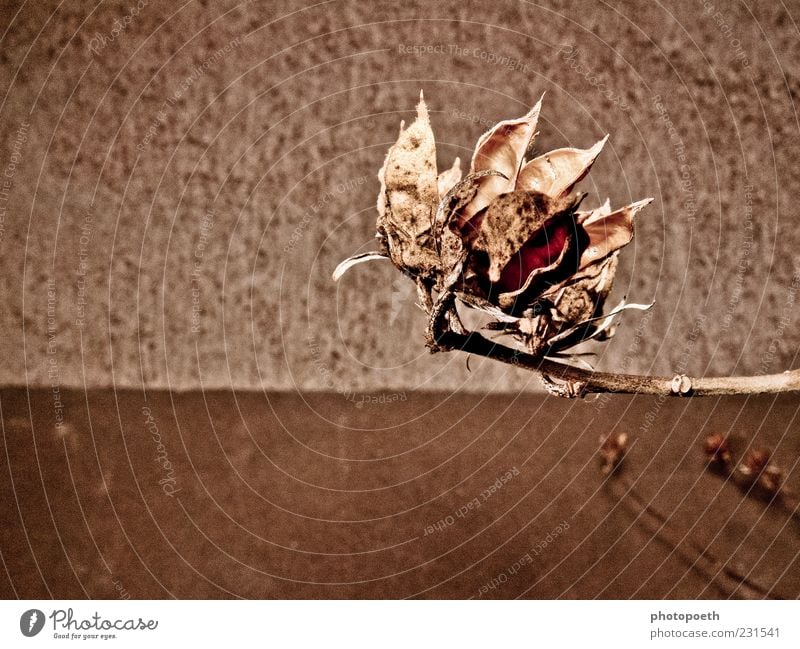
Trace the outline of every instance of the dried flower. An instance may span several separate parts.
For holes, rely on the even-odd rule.
[[[599,452],[600,457],[603,463],[602,470],[603,474],[607,475],[614,471],[621,463],[628,448],[628,437],[626,433],[612,433],[607,436],[600,438],[601,446]]]
[[[355,264],[385,257],[416,282],[423,306],[432,313],[435,296],[454,295],[460,303],[492,316],[487,328],[512,335],[537,356],[563,356],[562,351],[590,339],[604,340],[613,334],[613,318],[624,309],[646,309],[651,305],[621,303],[605,316],[602,305],[610,292],[617,266],[618,251],[632,240],[634,216],[650,199],[612,211],[608,202],[593,210],[578,210],[585,195],[571,193],[578,182],[587,174],[607,140],[607,136],[588,149],[561,148],[531,159],[528,155],[536,131],[542,100],[522,118],[502,121],[478,139],[467,175],[463,179],[459,159],[448,169],[438,174],[435,142],[425,103],[421,96],[415,121],[406,129],[403,123],[396,143],[390,149],[378,176],[381,184],[377,205],[377,235],[381,250],[349,258],[336,268],[334,280]],[[458,319],[454,307],[450,320]]]

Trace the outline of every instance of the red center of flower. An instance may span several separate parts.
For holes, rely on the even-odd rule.
[[[557,260],[565,247],[572,223],[566,220],[560,220],[547,225],[536,235],[532,239],[525,243],[504,268],[498,281],[495,285],[502,292],[514,292],[523,286],[532,271],[549,266]]]

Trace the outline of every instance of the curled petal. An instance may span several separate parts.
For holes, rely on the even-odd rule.
[[[453,217],[461,213],[462,209],[474,199],[480,188],[481,181],[491,175],[506,179],[500,172],[493,170],[486,170],[479,172],[471,173],[463,179],[456,182],[439,202],[435,215],[434,221],[440,229],[449,223]]]
[[[586,175],[608,139],[608,135],[592,147],[584,150],[572,148],[564,148],[555,150],[538,157],[525,164],[522,168],[517,179],[516,188],[522,190],[537,191],[555,197],[569,193],[575,184]]]
[[[583,220],[582,226],[588,237],[589,242],[581,257],[580,267],[583,268],[603,258],[626,245],[632,240],[634,232],[634,218],[637,212],[654,200],[651,198],[643,200],[609,213],[605,213],[601,210],[595,211]]]
[[[514,182],[536,128],[542,103],[541,98],[534,107],[523,117],[511,120],[501,121],[479,138],[473,155],[471,168],[473,172],[490,169],[498,170]]]
[[[506,313],[496,306],[491,303],[487,300],[473,293],[457,291],[456,294],[460,301],[472,308],[483,312],[495,318],[498,322],[507,324],[519,322],[520,318]]]
[[[587,319],[571,327],[548,339],[548,346],[559,348],[560,343],[573,337],[576,333],[581,332],[585,335],[580,336],[575,340],[570,340],[570,346],[596,338],[600,337],[609,330],[617,315],[627,310],[636,310],[645,311],[650,309],[654,305],[653,301],[649,304],[628,303],[623,299],[617,306],[608,313]]]
[[[504,291],[517,290],[533,269],[549,265],[560,255],[566,243],[568,233],[583,234],[581,229],[575,225],[575,213],[582,196],[554,199],[540,193],[517,191],[504,194],[494,201],[478,218],[477,235],[472,245],[476,262],[485,261],[483,271],[492,283],[501,283],[500,289]]]
[[[393,149],[400,140],[405,130],[405,120],[401,120],[400,125],[397,142],[389,150],[382,166],[378,172],[378,179],[380,183],[380,187],[376,205],[379,216],[379,220],[385,217],[389,201],[386,180],[386,171],[389,164]]]
[[[405,130],[402,123],[400,133],[396,142],[389,150],[383,166],[378,174],[381,186],[378,202],[378,212],[381,217],[390,216],[392,220],[401,222],[407,232],[418,229],[422,212],[426,212],[423,225],[430,225],[428,207],[438,201],[436,154],[435,142],[429,119],[428,110],[421,94],[415,121]],[[391,205],[393,214],[387,214],[387,205]]]
[[[587,211],[582,211],[578,213],[578,223],[584,223],[588,221],[595,220],[601,216],[605,216],[611,213],[610,200],[608,197],[605,202],[600,207]]]
[[[472,203],[465,208],[462,221],[466,221],[488,205],[499,195],[513,189],[527,150],[535,134],[542,102],[542,98],[524,117],[500,122],[479,138],[472,158],[471,172],[490,170],[498,171],[509,180],[504,180],[500,177],[493,177],[483,180],[479,191]]]
[[[462,174],[460,163],[460,158],[456,157],[453,165],[450,169],[446,170],[439,174],[437,181],[438,191],[439,197],[443,197],[461,180]]]
[[[338,264],[332,275],[333,281],[338,281],[343,275],[348,270],[353,266],[367,261],[379,259],[388,259],[388,255],[381,252],[368,252],[353,256],[345,260]]]

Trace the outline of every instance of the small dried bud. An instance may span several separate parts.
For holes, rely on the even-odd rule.
[[[704,451],[710,464],[720,467],[728,468],[730,466],[731,458],[730,448],[727,440],[722,434],[713,434],[706,437],[704,445]]]
[[[750,477],[755,481],[761,473],[769,463],[770,458],[770,454],[767,450],[755,449],[749,451],[742,461],[739,470],[742,475]]]
[[[776,494],[780,492],[784,479],[784,473],[782,469],[770,461],[771,455],[768,451],[760,449],[756,449],[748,452],[739,467],[739,472],[751,482],[770,494]]]
[[[628,435],[625,433],[610,433],[606,438],[600,437],[601,446],[599,453],[601,459],[603,463],[602,470],[603,474],[607,475],[613,472],[621,463],[628,448]]]

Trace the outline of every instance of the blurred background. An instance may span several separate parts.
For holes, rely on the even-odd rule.
[[[655,199],[638,217],[636,239],[622,254],[614,296],[656,305],[649,313],[624,314],[616,339],[598,349],[598,369],[657,374],[722,375],[778,372],[795,366],[800,338],[798,245],[800,40],[798,3],[696,2],[348,1],[47,2],[4,2],[0,8],[0,299],[0,405],[7,464],[0,486],[7,526],[1,533],[5,596],[374,596],[716,596],[742,593],[713,576],[768,571],[755,596],[799,593],[796,521],[705,472],[698,446],[707,432],[734,432],[749,444],[760,435],[793,480],[797,473],[796,399],[680,401],[616,398],[588,403],[547,399],[533,374],[458,354],[428,355],[414,288],[388,264],[359,265],[335,285],[330,274],[340,260],[373,247],[378,168],[423,88],[437,139],[440,170],[468,158],[477,138],[497,121],[522,115],[545,93],[537,151],[611,139],[581,188],[589,193],[584,206]],[[629,514],[592,459],[600,436],[616,429],[643,433],[632,475],[642,491]],[[483,588],[565,521],[573,522],[565,542],[505,590]],[[426,535],[514,467],[518,472],[478,513]],[[717,544],[715,564],[697,574],[698,549]],[[643,514],[639,504],[656,502],[656,514]]]

